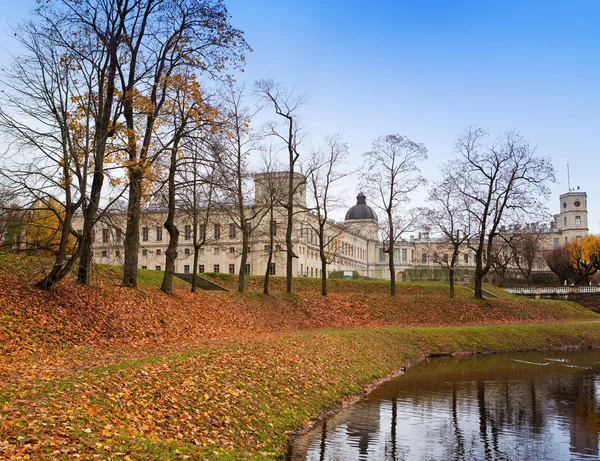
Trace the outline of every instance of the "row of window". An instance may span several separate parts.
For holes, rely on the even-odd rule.
[[[272,262],[269,268],[269,275],[276,275],[276,264]],[[236,272],[235,264],[229,264],[229,274],[235,274]],[[250,264],[246,264],[244,271],[246,275],[251,275],[251,268]],[[213,264],[213,273],[220,273],[220,264]],[[184,265],[184,274],[190,274],[191,269],[191,265]],[[205,273],[205,265],[201,263],[198,267],[198,273]],[[154,270],[162,270],[162,265],[156,265]],[[142,269],[147,269],[147,266],[142,266]]]

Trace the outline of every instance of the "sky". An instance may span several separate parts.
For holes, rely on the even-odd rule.
[[[363,164],[363,155],[377,136],[397,133],[424,144],[430,156],[421,166],[422,173],[431,181],[438,179],[440,166],[454,157],[453,141],[466,127],[476,125],[486,129],[493,138],[509,130],[516,130],[542,155],[552,159],[557,175],[548,206],[551,213],[559,213],[559,195],[568,191],[567,168],[569,163],[571,188],[579,187],[588,194],[589,227],[591,232],[600,233],[600,193],[597,189],[600,137],[600,1],[521,0],[455,1],[409,0],[367,2],[332,0],[225,0],[234,26],[242,30],[254,52],[248,54],[244,73],[235,75],[238,81],[250,87],[258,79],[270,77],[298,93],[306,93],[309,101],[301,110],[308,135],[305,149],[319,144],[325,135],[340,134],[350,147],[352,168]],[[28,16],[28,12],[36,3],[32,0],[13,2],[1,0],[3,13],[0,23],[0,62],[2,66],[15,46],[10,28]],[[355,203],[358,177],[346,183],[347,207]],[[414,196],[413,204],[422,204],[424,190]],[[343,219],[343,209],[337,217]]]

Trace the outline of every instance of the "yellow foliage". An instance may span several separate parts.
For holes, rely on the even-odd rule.
[[[25,227],[26,239],[27,244],[35,248],[53,251],[58,249],[60,242],[62,230],[62,223],[65,216],[65,210],[63,204],[56,200],[52,198],[46,200],[38,200],[33,206],[28,215],[27,223]],[[69,239],[68,251],[73,251],[76,242],[75,238],[71,235]]]

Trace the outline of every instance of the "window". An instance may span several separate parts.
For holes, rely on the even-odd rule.
[[[121,255],[120,250],[116,250],[115,252],[115,256],[118,257],[122,256]]]
[[[162,270],[160,265],[156,265],[155,268],[155,270],[159,271]]]
[[[421,256],[421,261],[423,264],[427,263],[428,255],[425,253],[424,252]]]
[[[235,239],[236,237],[236,228],[235,224],[231,223],[229,225],[229,239]]]
[[[142,256],[147,256],[148,252],[148,251],[147,249],[143,249],[142,252]]]
[[[162,241],[163,229],[159,227],[157,227],[156,230],[156,241]]]
[[[95,243],[96,239],[96,231],[94,230],[92,230],[91,237],[92,243]]]
[[[577,201],[574,202],[575,207],[579,207],[581,204],[581,202],[577,200]]]
[[[214,255],[218,255],[219,253],[219,247],[214,247],[213,251]]]
[[[269,269],[269,274],[272,275],[276,275],[276,265],[275,263],[271,263]]]
[[[554,238],[553,241],[553,246],[554,248],[558,248],[559,246],[559,238]]]
[[[200,273],[204,273],[205,269],[204,270],[204,265],[202,264],[198,266],[198,272]]]
[[[577,225],[581,225],[581,216],[575,216],[575,224]]]
[[[185,225],[184,228],[184,239],[186,240],[190,240],[192,232],[191,231],[191,226],[189,225]]]
[[[205,234],[205,224],[200,224],[198,230],[198,237],[201,241],[204,238]]]
[[[204,248],[200,248],[199,251],[199,255],[204,255],[205,251],[204,251],[205,249]]]
[[[397,248],[394,248],[394,262],[399,262],[400,252],[401,251]]]
[[[161,249],[157,249],[156,251],[156,255],[159,256],[163,253],[162,252]]]
[[[220,224],[216,223],[214,225],[214,238],[216,239],[220,239]]]
[[[246,264],[245,266],[245,270],[244,271],[245,275],[251,275],[251,268],[250,264]]]
[[[235,274],[235,265],[233,264],[229,264],[229,274]]]
[[[537,263],[537,267],[539,270],[543,269],[543,261],[538,261]]]
[[[147,268],[147,266],[141,266],[142,269],[146,270]]]
[[[235,254],[235,247],[229,247],[229,253],[231,254]]]
[[[448,254],[443,254],[443,262],[446,263],[448,262]]]
[[[107,251],[108,250],[102,250],[102,254],[101,252],[102,257],[106,257],[108,256]]]
[[[265,245],[264,247],[264,251],[266,252],[270,252],[271,248],[270,245]]]
[[[146,242],[149,240],[149,228],[147,227],[143,227],[142,230],[142,239],[145,243]]]
[[[402,262],[407,262],[407,249],[402,249]]]
[[[383,262],[384,261],[386,260],[386,254],[383,247],[380,247],[379,250],[379,261]]]
[[[184,274],[189,274],[190,272],[190,266],[188,265],[184,265]]]
[[[300,275],[303,276],[303,264],[301,264],[301,266]]]
[[[464,254],[464,263],[467,264],[469,263],[469,256],[468,254]]]
[[[116,231],[116,239],[119,243],[123,241],[123,232],[121,228],[117,228]]]
[[[191,255],[190,254],[190,248],[185,248],[184,250],[184,254],[187,256]]]
[[[78,230],[77,231],[78,236],[80,239],[83,235],[83,231],[84,230],[80,229]]]
[[[567,217],[564,217],[564,227],[567,227]]]
[[[109,230],[107,229],[102,229],[102,243],[108,243],[109,239]]]
[[[276,236],[277,234],[277,223],[275,220],[271,220],[270,223],[270,231],[271,235]]]
[[[219,273],[220,269],[218,264],[215,264],[213,268],[213,272],[215,273]]]

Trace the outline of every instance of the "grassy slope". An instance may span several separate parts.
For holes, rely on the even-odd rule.
[[[390,299],[386,282],[331,281],[331,295],[325,300],[318,295],[319,280],[296,280],[296,295],[282,295],[283,279],[273,278],[274,297],[259,294],[262,278],[249,278],[249,293],[189,293],[180,288],[172,298],[157,291],[154,270],[144,278],[140,291],[118,287],[119,274],[110,268],[97,272],[97,286],[85,288],[68,279],[52,294],[30,289],[31,267],[21,260],[0,267],[0,384],[0,419],[0,457],[11,459],[72,459],[75,454],[112,459],[228,459],[263,459],[282,455],[288,434],[373,381],[426,354],[445,352],[527,349],[570,346],[581,347],[600,344],[600,318],[575,303],[530,300],[512,296],[476,302],[468,289],[458,289],[456,301],[447,299],[447,286],[437,283],[399,283],[399,297]],[[229,287],[236,282],[231,276],[217,275],[218,283]]]

